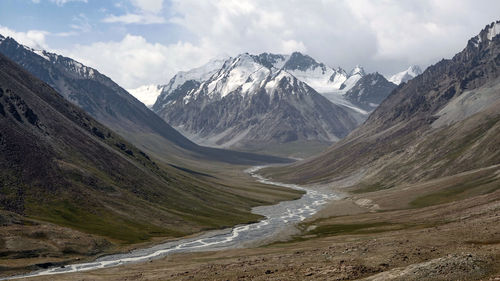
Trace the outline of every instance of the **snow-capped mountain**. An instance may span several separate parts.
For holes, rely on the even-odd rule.
[[[218,59],[214,59],[200,67],[195,68],[188,71],[183,71],[179,72],[172,78],[168,84],[162,85],[155,84],[143,85],[138,87],[134,89],[127,89],[127,91],[150,108],[154,105],[156,101],[163,91],[168,92],[174,91],[178,87],[187,81],[191,80],[196,81],[202,81],[207,79],[218,69],[219,69],[227,58],[220,58]]]
[[[385,77],[378,73],[371,73],[366,75],[359,79],[355,86],[346,92],[345,98],[352,103],[352,104],[369,112],[373,111],[390,93],[397,85],[393,83],[388,81]]]
[[[134,89],[127,89],[128,92],[143,103],[148,107],[152,107],[156,101],[157,98],[161,93],[164,87],[163,85],[158,85],[153,84],[149,85],[144,85]]]
[[[203,147],[195,144],[173,128],[124,89],[110,79],[95,69],[86,66],[70,58],[44,51],[37,51],[20,44],[10,37],[5,38],[0,34],[0,52],[32,74],[47,83],[65,98],[80,107],[101,123],[105,125],[132,143],[141,147],[146,147],[151,153],[174,162],[181,158],[205,159],[235,164],[257,164],[286,161],[284,159],[268,156]]]
[[[347,79],[348,75],[343,69],[339,68],[336,70],[325,65],[325,64],[316,62],[312,57],[296,52],[291,55],[283,66],[286,71],[293,75],[298,79],[306,83],[315,90],[320,93],[325,93],[337,91]]]
[[[291,55],[280,55],[265,53],[258,55],[242,54],[234,58],[229,58],[207,79],[197,79],[187,80],[183,84],[177,83],[178,74],[166,85],[178,85],[165,88],[152,109],[173,126],[198,143],[214,146],[244,148],[252,146],[301,141],[320,141],[329,142],[336,141],[344,136],[366,118],[365,111],[352,109],[353,105],[346,100],[344,102],[350,106],[333,103],[317,92],[346,92],[351,86],[344,86],[345,90],[339,89],[349,78],[358,79],[365,75],[361,68],[356,69],[349,75],[341,69],[336,70],[316,61],[310,57],[296,52]]]
[[[401,72],[394,74],[387,80],[397,85],[404,83],[408,81],[421,74],[423,72],[422,71],[419,66],[415,65],[412,65],[407,69]]]

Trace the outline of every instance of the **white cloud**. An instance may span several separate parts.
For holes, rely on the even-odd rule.
[[[89,32],[92,30],[92,26],[89,22],[89,20],[85,14],[81,13],[78,15],[73,17],[73,20],[74,24],[71,24],[70,27],[75,30],[77,30],[81,32]]]
[[[207,54],[203,48],[197,47],[189,43],[181,42],[169,45],[155,44],[148,42],[142,37],[128,34],[120,41],[99,42],[88,45],[77,45],[70,50],[63,50],[59,52],[73,58],[89,66],[96,68],[102,73],[110,77],[121,86],[125,88],[134,88],[143,84],[147,81],[150,83],[165,83],[179,70],[187,70],[200,65],[208,61],[211,57]]]
[[[26,32],[18,32],[3,26],[0,26],[0,34],[6,37],[11,37],[20,43],[35,49],[47,49],[48,45],[46,42],[46,37],[50,32],[39,30],[30,30]]]
[[[295,47],[299,50],[304,50],[312,56],[331,65],[349,68],[357,64],[365,65],[368,71],[380,71],[387,74],[406,68],[410,64],[419,64],[425,66],[438,60],[443,57],[450,57],[466,45],[466,41],[491,21],[498,19],[499,1],[486,0],[479,5],[476,1],[464,0],[424,0],[420,1],[406,0],[327,0],[304,1],[231,0],[173,0],[172,6],[173,14],[178,15],[170,20],[188,30],[205,45],[212,49],[216,48],[231,54],[246,52],[288,52]]]
[[[110,15],[103,19],[102,21],[106,23],[114,23],[135,24],[155,24],[164,23],[165,19],[162,17],[152,14],[125,14],[120,16]]]
[[[59,6],[62,6],[69,2],[82,2],[86,3],[89,1],[87,0],[50,0],[50,2],[54,3]],[[36,0],[37,2],[35,3],[39,3],[40,1],[41,0]]]
[[[496,0],[485,0],[479,5],[476,1],[464,0],[421,0],[314,0],[308,1],[286,0],[172,0],[168,7],[168,14],[175,16],[166,20],[164,2],[160,0],[128,0],[133,6],[130,12],[124,6],[118,5],[125,11],[123,15],[110,15],[102,21],[110,23],[151,24],[169,22],[168,28],[175,27],[173,34],[181,34],[178,43],[166,45],[151,42],[140,36],[127,35],[122,40],[80,45],[64,53],[95,67],[126,88],[134,88],[143,84],[166,83],[175,72],[198,66],[215,56],[222,54],[236,55],[243,52],[258,53],[264,52],[289,53],[296,50],[305,52],[317,59],[334,67],[340,66],[348,70],[358,64],[363,65],[367,71],[378,71],[388,75],[407,68],[411,64],[419,64],[424,67],[443,58],[449,58],[464,47],[468,39],[478,33],[486,24],[499,19],[500,2]],[[45,45],[45,33],[38,31],[37,36],[22,34],[22,38],[30,39],[32,44]]]
[[[163,7],[163,0],[131,0],[132,4],[137,7],[143,11],[150,13],[160,13]]]
[[[159,15],[163,8],[163,0],[129,0],[136,9],[135,13],[128,13],[121,15],[117,15],[111,14],[105,17],[101,22],[110,23],[137,24],[158,24],[165,23],[166,21],[163,16]],[[119,8],[123,8],[121,3],[115,4]]]

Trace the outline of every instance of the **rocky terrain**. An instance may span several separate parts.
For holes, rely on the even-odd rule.
[[[396,84],[389,82],[385,77],[378,73],[372,73],[364,76],[350,89],[345,93],[345,99],[349,101],[354,105],[368,112],[370,112],[374,110],[378,107],[380,103],[384,101],[387,96],[397,87]]]

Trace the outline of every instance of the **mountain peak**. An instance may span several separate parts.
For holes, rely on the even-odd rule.
[[[490,25],[486,27],[488,31],[487,36],[488,40],[490,40],[490,41],[496,36],[500,34],[500,21],[497,21],[490,24]]]
[[[407,72],[408,73],[414,76],[414,77],[420,75],[422,72],[421,68],[417,65],[413,65],[411,66],[406,70]]]
[[[293,52],[288,60],[285,64],[283,68],[286,70],[299,70],[304,71],[314,66],[320,65],[319,64],[319,63],[311,57],[307,55],[305,55],[299,52]]]
[[[366,75],[365,74],[365,72],[362,66],[358,65],[356,65],[351,71],[349,75],[350,76],[352,76],[358,74],[362,76]]]
[[[485,27],[479,34],[469,40],[468,44],[469,44],[477,48],[483,42],[491,42],[496,36],[500,34],[500,21],[495,21],[497,22],[493,22],[486,26]]]
[[[422,74],[422,72],[421,68],[417,65],[412,65],[405,70],[401,72],[395,74],[391,76],[388,80],[393,83],[397,85],[408,81],[421,74]]]

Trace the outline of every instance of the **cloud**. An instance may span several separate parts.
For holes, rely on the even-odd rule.
[[[443,58],[449,58],[465,47],[467,40],[479,32],[486,24],[499,19],[500,2],[496,0],[485,0],[478,5],[476,1],[462,0],[419,1],[407,0],[313,0],[309,1],[289,0],[171,0],[168,5],[168,14],[163,0],[128,0],[128,7],[121,2],[116,8],[124,11],[124,15],[110,15],[101,21],[108,23],[139,24],[153,24],[164,23],[166,38],[177,43],[171,44],[154,42],[147,27],[133,26],[133,34],[139,34],[145,29],[144,36],[131,35],[128,25],[120,27],[129,34],[118,40],[81,45],[65,49],[64,53],[100,70],[125,87],[132,88],[145,84],[158,83],[167,83],[174,73],[202,65],[211,58],[224,54],[235,55],[246,52],[253,53],[269,52],[278,53],[290,53],[296,50],[304,52],[333,67],[339,66],[348,70],[358,64],[363,65],[368,72],[378,71],[384,74],[392,74],[407,68],[411,64],[418,64],[425,67]],[[45,33],[38,31],[37,36],[24,34],[23,38],[31,38],[33,44],[45,45]]]
[[[77,45],[70,50],[63,50],[58,52],[73,58],[87,65],[95,68],[111,78],[123,87],[128,88],[134,88],[147,82],[160,84],[165,83],[179,70],[187,70],[198,66],[204,63],[210,59],[204,49],[185,42],[180,42],[168,45],[147,42],[144,37],[127,34],[121,41],[98,42],[88,45]]]
[[[20,43],[29,47],[36,49],[47,49],[48,45],[46,42],[46,37],[50,32],[39,30],[30,30],[26,32],[18,32],[3,26],[0,26],[0,34],[6,37],[11,37]]]
[[[201,42],[210,49],[217,48],[232,55],[246,51],[256,53],[267,51],[276,52],[288,52],[295,47],[330,65],[350,68],[358,64],[364,65],[370,71],[379,71],[383,73],[391,73],[404,69],[410,64],[419,64],[426,66],[444,57],[450,57],[464,47],[468,39],[478,32],[488,23],[498,18],[500,2],[492,0],[486,0],[479,5],[476,1],[462,0],[419,1],[405,0],[322,0],[311,1],[225,0],[209,0],[201,2],[197,0],[173,0],[171,8],[176,16],[169,20],[189,31]]]
[[[125,14],[120,16],[110,15],[103,19],[102,21],[106,23],[114,23],[135,24],[157,24],[164,23],[166,22],[164,18],[153,14]]]
[[[171,19],[172,22],[181,26],[195,35],[204,46],[211,50],[217,49],[223,52],[233,55],[244,52],[257,53],[265,52],[282,53],[289,53],[296,50],[306,52],[316,58],[334,66],[353,66],[360,61],[375,54],[377,50],[377,45],[373,43],[377,38],[361,24],[352,20],[348,5],[343,1],[290,1],[286,3],[282,1],[266,1],[262,0],[248,1],[244,0],[234,1],[214,1],[174,0],[172,4],[172,8],[177,16]],[[356,62],[350,61],[353,56],[357,58]],[[352,45],[355,40],[358,44]]]
[[[134,13],[128,13],[121,15],[117,15],[111,14],[105,17],[101,22],[110,23],[137,24],[161,24],[166,22],[165,18],[162,16],[160,14],[163,8],[163,0],[130,0],[131,4],[137,9]],[[116,7],[121,8],[123,5],[118,3]]]
[[[86,3],[89,1],[85,0],[50,0],[50,2],[54,3],[59,6],[62,6],[69,2],[82,2]],[[40,0],[36,0],[32,2],[39,3],[40,1]]]
[[[77,30],[80,32],[89,32],[92,30],[92,26],[89,22],[89,20],[85,14],[81,13],[78,15],[73,17],[73,20],[74,24],[71,24],[70,27],[75,30]]]
[[[140,9],[145,12],[152,13],[157,13],[161,12],[163,5],[163,0],[131,0],[132,4]]]

